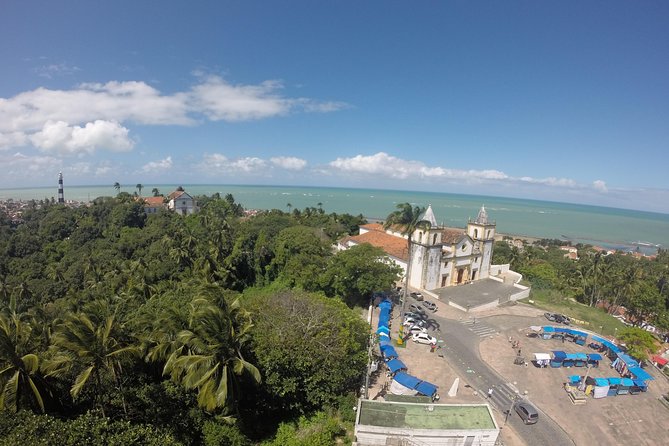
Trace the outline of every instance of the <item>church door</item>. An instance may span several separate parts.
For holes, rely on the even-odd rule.
[[[473,281],[475,280],[477,271],[473,271],[472,274],[471,280]]]
[[[457,284],[461,284],[462,283],[463,273],[464,275],[464,270],[465,269],[462,268],[458,269],[457,282]]]

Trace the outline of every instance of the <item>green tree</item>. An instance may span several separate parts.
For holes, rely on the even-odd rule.
[[[374,291],[390,289],[401,273],[401,268],[391,261],[382,249],[366,244],[361,244],[339,252],[331,257],[321,279],[328,295],[341,297],[349,306],[366,304]]]
[[[32,334],[32,326],[26,314],[17,314],[14,300],[9,307],[4,308],[0,315],[0,410],[9,409],[18,411],[22,400],[29,402],[30,407],[35,408],[43,413],[45,409],[45,397],[51,395],[39,370],[40,361]]]
[[[117,194],[120,193],[121,187],[121,186],[119,182],[115,182],[113,186],[117,193]]]
[[[173,381],[189,389],[198,389],[198,404],[209,412],[220,410],[225,414],[236,412],[239,388],[238,377],[247,377],[257,384],[261,382],[260,374],[255,366],[243,358],[242,351],[249,338],[248,333],[252,326],[248,313],[240,309],[238,303],[234,302],[229,308],[219,306],[222,302],[219,298],[218,305],[209,298],[195,298],[191,304],[188,328],[177,333],[169,355],[165,364],[163,373],[170,376]]]
[[[367,342],[369,327],[356,311],[349,309],[341,302],[318,294],[292,290],[277,290],[267,289],[247,291],[244,295],[244,303],[255,316],[252,331],[252,349],[264,378],[263,392],[254,399],[262,399],[268,413],[306,413],[333,403],[341,396],[357,389],[365,372],[367,360]]]
[[[619,340],[626,344],[627,352],[633,357],[639,360],[644,360],[648,359],[649,355],[653,353],[657,350],[656,341],[652,334],[642,329],[635,327],[622,329],[618,335]]]
[[[153,196],[156,197],[160,196],[160,192],[158,188],[153,188],[152,191]]]
[[[124,345],[121,340],[119,331],[120,327],[114,315],[93,315],[92,319],[84,312],[70,315],[66,320],[57,326],[57,330],[52,339],[54,354],[52,358],[46,363],[44,368],[49,376],[63,377],[71,370],[75,370],[76,377],[70,391],[72,396],[75,400],[85,387],[92,382],[95,389],[94,394],[103,416],[105,416],[105,398],[110,390],[107,386],[103,386],[103,376],[111,378],[120,392],[121,384],[122,360],[137,355],[138,351],[137,347]]]
[[[429,222],[421,219],[426,209],[418,206],[413,207],[410,203],[401,203],[396,206],[397,210],[388,215],[384,224],[384,229],[388,229],[393,226],[398,226],[401,234],[407,237],[407,256],[408,256],[402,303],[402,313],[404,310],[408,293],[408,287],[410,280],[410,275],[412,259],[413,234],[418,229],[429,229],[431,225]]]
[[[140,183],[139,182],[136,186],[137,192],[138,190],[138,194],[141,198],[141,193],[144,186]]]

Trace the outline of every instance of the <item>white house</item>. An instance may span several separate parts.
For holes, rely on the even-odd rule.
[[[184,191],[184,190],[180,185],[175,191],[169,194],[168,199],[168,209],[176,212],[182,215],[189,215],[198,212],[197,204],[194,198]]]

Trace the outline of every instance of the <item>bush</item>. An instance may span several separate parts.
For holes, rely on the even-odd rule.
[[[245,437],[236,426],[219,423],[212,421],[208,421],[204,423],[203,432],[204,442],[205,446],[247,446],[251,444],[248,438]]]
[[[76,446],[89,444],[94,445],[121,446],[133,445],[160,446],[182,446],[171,435],[151,425],[134,425],[127,421],[112,421],[106,418],[97,417],[89,413],[72,420],[63,420],[47,415],[37,415],[27,411],[21,411],[16,414],[5,412],[0,413],[0,446],[12,446],[20,444],[40,446]]]

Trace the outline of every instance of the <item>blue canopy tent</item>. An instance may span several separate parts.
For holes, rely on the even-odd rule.
[[[654,380],[654,378],[647,372],[640,367],[633,367],[628,370],[631,374],[633,379],[644,381],[650,380]]]
[[[634,385],[633,380],[632,380],[628,378],[621,378],[621,383],[618,387],[618,395],[628,394],[629,393],[629,389]]]
[[[393,379],[405,387],[411,389],[415,389],[422,381],[415,377],[404,372],[398,372]]]
[[[597,367],[599,366],[599,362],[603,359],[601,355],[597,353],[591,353],[587,354],[587,364],[593,367]]]
[[[437,394],[438,387],[428,382],[424,381],[421,381],[415,388],[418,392],[424,395],[429,397],[434,398]]]
[[[553,327],[549,326],[546,326],[542,327],[543,332],[541,336],[544,339],[551,339],[554,332],[555,331]]]
[[[388,300],[383,300],[383,301],[379,303],[378,307],[381,309],[385,309],[390,310],[392,307],[392,302]]]
[[[381,351],[387,346],[392,346],[392,345],[391,341],[383,339],[385,340],[379,340],[379,347]]]
[[[397,352],[395,349],[392,345],[388,345],[386,346],[381,348],[381,351],[384,356],[385,359],[387,360],[395,358],[399,357],[398,356]]]
[[[390,332],[390,331],[387,327],[383,326],[381,326],[377,329],[376,333],[380,335],[384,333],[389,336]]]
[[[621,378],[608,378],[609,386],[609,392],[608,390],[607,396],[613,396],[617,395],[618,391],[618,387],[619,387],[622,381]]]
[[[581,376],[579,375],[570,375],[568,377],[570,385],[575,386],[581,383]]]
[[[637,379],[636,379],[632,381],[634,383],[632,387],[630,387],[630,394],[634,395],[643,392],[647,391],[648,387],[645,381]]]
[[[588,359],[587,354],[583,353],[574,353],[572,354],[567,354],[568,358],[574,361],[574,366],[578,367],[582,367],[586,365]]]
[[[557,368],[561,367],[563,362],[566,358],[566,353],[562,351],[553,351],[553,358],[550,362],[550,366],[553,368]]]
[[[406,366],[401,360],[397,359],[392,359],[386,363],[391,373],[395,373],[401,370],[406,370],[407,368]]]

